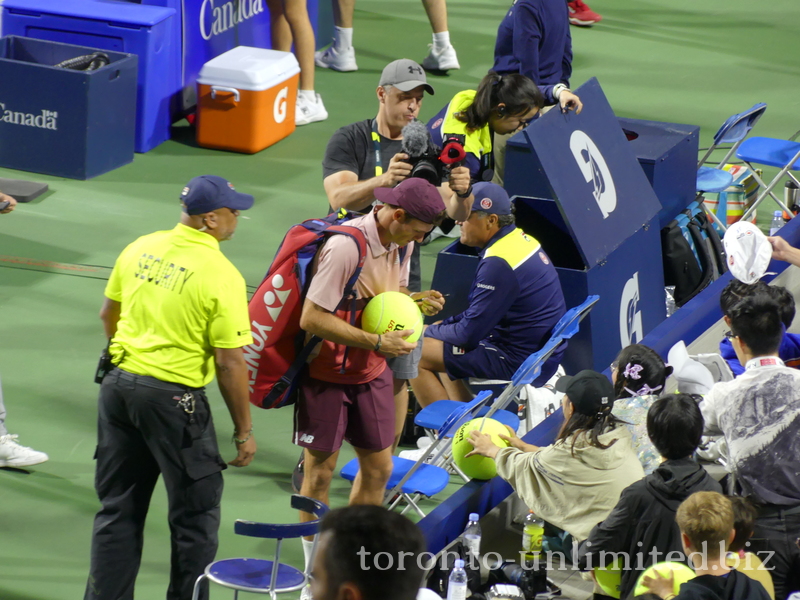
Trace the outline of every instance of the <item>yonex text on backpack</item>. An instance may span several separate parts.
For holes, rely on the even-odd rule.
[[[300,329],[300,318],[306,293],[311,279],[311,266],[315,255],[325,240],[331,235],[347,235],[358,245],[360,259],[357,267],[345,286],[343,302],[355,296],[354,287],[365,261],[367,245],[364,235],[358,228],[340,225],[357,215],[342,211],[322,219],[312,219],[290,227],[263,281],[249,303],[251,330],[254,342],[244,348],[245,359],[248,364],[250,401],[261,408],[277,408],[294,403],[296,382],[312,351],[321,339],[315,336],[304,344],[306,333]]]

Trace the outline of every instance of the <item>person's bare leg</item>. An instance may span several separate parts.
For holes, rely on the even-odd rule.
[[[394,379],[394,387],[395,417],[395,434],[394,443],[392,447],[392,455],[396,450],[403,432],[404,427],[408,410],[409,398],[408,386],[406,381]]]
[[[386,485],[392,472],[393,465],[391,446],[378,451],[355,448],[359,463],[359,472],[353,484],[349,501],[349,505],[382,505],[386,491]]]
[[[286,52],[290,52],[292,44],[292,33],[284,13],[283,0],[267,0],[270,17],[270,26],[272,49]]]
[[[418,403],[423,408],[438,400],[448,398],[447,393],[436,373],[445,373],[445,368],[443,358],[444,346],[442,341],[431,337],[426,337],[422,350],[422,356],[420,360],[418,377],[411,381]]]
[[[329,505],[329,490],[338,456],[338,451],[331,453],[312,450],[305,448],[304,477],[299,495],[310,497]],[[300,511],[300,521],[305,522],[317,519],[313,514]]]
[[[306,0],[283,0],[285,18],[291,30],[291,35],[294,40],[294,51],[300,67],[299,89],[313,91],[314,87],[315,65],[314,61],[315,45],[315,37],[308,13]]]
[[[433,33],[439,33],[448,31],[446,0],[422,0],[423,5],[432,29]]]
[[[441,379],[442,384],[446,391],[448,399],[463,402],[468,402],[474,398],[474,395],[463,380],[451,380],[446,374],[442,374]]]
[[[332,0],[334,22],[337,27],[353,29],[355,0]]]

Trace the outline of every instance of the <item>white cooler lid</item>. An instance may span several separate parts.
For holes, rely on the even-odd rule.
[[[239,46],[224,53],[206,62],[200,71],[197,81],[200,84],[220,86],[252,91],[261,91],[271,88],[300,72],[298,63],[293,53],[243,46]]]

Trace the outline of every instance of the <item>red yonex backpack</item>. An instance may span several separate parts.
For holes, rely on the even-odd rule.
[[[250,402],[262,408],[277,408],[295,403],[295,384],[311,352],[322,339],[316,336],[304,344],[305,332],[300,329],[300,318],[306,293],[311,279],[311,266],[315,255],[325,240],[333,234],[347,235],[357,244],[360,257],[358,265],[345,286],[342,302],[355,298],[354,286],[361,272],[366,256],[367,242],[361,229],[340,225],[358,215],[343,210],[322,219],[312,219],[290,227],[263,281],[249,302],[249,311],[254,342],[244,348],[245,359],[248,365]]]

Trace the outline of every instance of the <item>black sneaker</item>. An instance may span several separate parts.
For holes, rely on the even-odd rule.
[[[301,451],[301,454],[296,466],[293,471],[292,474],[291,482],[294,493],[300,493],[303,484],[304,478],[304,451]]]

